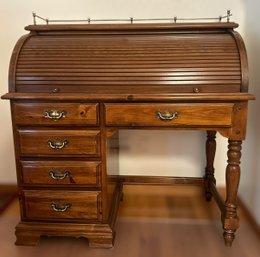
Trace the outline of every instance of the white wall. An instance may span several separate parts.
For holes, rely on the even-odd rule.
[[[245,0],[245,29],[244,38],[247,49],[249,62],[250,82],[250,92],[256,95],[257,101],[251,102],[249,112],[249,123],[247,135],[247,139],[244,143],[242,161],[242,176],[240,188],[240,195],[244,202],[253,214],[254,213],[258,223],[260,226],[260,157],[260,121],[259,117],[260,107],[260,35],[260,15],[259,17],[260,3],[258,0]]]
[[[79,18],[126,18],[130,17],[143,18],[172,17],[176,15],[180,17],[217,17],[221,14],[225,14],[226,10],[230,8],[234,14],[232,19],[242,25],[237,31],[243,32],[244,16],[243,0],[218,0],[220,1],[200,0],[195,1],[189,0],[180,0],[176,1],[168,0],[108,0],[80,0],[76,1],[66,0],[44,0],[46,1],[32,0],[23,1],[17,0],[0,0],[0,29],[1,33],[0,48],[0,93],[3,94],[7,91],[7,81],[9,60],[13,46],[19,37],[24,34],[23,27],[32,23],[31,12],[34,11],[43,17],[52,18],[70,19]],[[205,134],[201,132],[179,131],[167,131],[163,134],[156,131],[121,131],[121,154],[120,166],[121,174],[139,174],[162,175],[202,176],[204,168],[205,159],[204,154]],[[2,126],[0,136],[0,183],[13,183],[16,181],[15,176],[13,145],[10,119],[9,104],[7,101],[0,101],[0,111]],[[216,163],[217,174],[216,175],[219,185],[223,185],[224,181],[224,174],[226,163],[226,139],[220,138],[217,152]]]

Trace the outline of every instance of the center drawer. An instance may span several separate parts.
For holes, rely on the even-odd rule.
[[[27,129],[19,129],[18,132],[20,144],[20,154],[23,156],[52,156],[81,155],[100,156],[100,132],[96,130],[45,130],[41,129],[37,130]]]
[[[101,218],[100,207],[101,193],[98,191],[68,191],[46,190],[24,190],[23,195],[25,214],[25,218],[36,219],[84,219],[97,220]]]
[[[182,126],[231,126],[232,120],[232,116],[233,104],[223,104],[219,103],[213,104],[209,104],[205,103],[201,104],[137,104],[114,104],[105,104],[105,113],[106,125],[111,126]]]

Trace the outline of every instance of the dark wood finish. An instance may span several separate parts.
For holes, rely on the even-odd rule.
[[[51,94],[45,93],[7,93],[1,97],[2,99],[19,100],[36,100],[40,101],[43,100],[70,101],[74,100],[79,101],[94,101],[123,102],[181,102],[238,102],[242,101],[255,100],[255,98],[253,95],[246,93],[224,93],[220,95],[215,93],[185,94],[156,94],[152,93],[134,94],[102,94],[102,98],[100,94],[88,94],[84,93],[80,94],[76,93],[69,94],[63,93],[56,94],[56,93]]]
[[[240,169],[241,147],[242,141],[229,140],[228,151],[227,156],[228,154],[228,163],[226,171],[226,199],[224,212],[222,214],[222,219],[223,223],[225,244],[230,247],[235,237],[235,232],[239,226],[237,214],[237,193],[239,184],[240,176]]]
[[[141,184],[158,185],[192,185],[203,186],[204,182],[204,178],[199,178],[193,177],[195,178],[189,177],[171,177],[151,176],[138,176],[130,175],[132,176],[124,175],[120,175],[120,177],[114,179],[119,179],[119,181],[123,184],[137,184],[143,185]]]
[[[248,101],[255,97],[248,93],[248,67],[245,46],[239,34],[233,30],[239,25],[233,23],[171,23],[167,24],[51,25],[27,26],[30,33],[19,40],[15,47],[10,61],[9,90],[2,98],[11,100],[11,104],[18,183],[20,197],[21,221],[16,228],[17,245],[36,245],[41,235],[87,237],[91,247],[112,247],[115,234],[114,227],[123,184],[176,185],[192,184],[205,187],[206,199],[214,197],[221,211],[226,245],[231,245],[238,222],[236,211],[236,199],[240,172],[239,165],[241,141],[245,139],[246,131]],[[204,130],[209,132],[206,146],[206,173],[204,178],[124,176],[119,176],[119,129],[171,129]],[[229,139],[227,175],[227,198],[225,203],[216,188],[213,163],[216,147],[215,136],[216,132]]]
[[[44,185],[48,187],[52,185],[55,186],[59,185],[72,186],[77,186],[82,185],[90,187],[98,187],[102,184],[100,183],[101,177],[101,162],[97,161],[59,161],[37,161],[21,161],[22,171],[23,184],[28,185]]]
[[[221,23],[183,23],[173,24],[175,23],[167,24],[163,23],[161,24],[157,23],[149,24],[108,24],[94,25],[96,24],[84,25],[51,25],[53,26],[45,25],[30,25],[25,27],[26,30],[35,31],[47,31],[45,32],[54,31],[75,31],[79,30],[82,31],[95,30],[99,32],[105,30],[111,31],[112,30],[118,30],[121,32],[134,30],[132,31],[136,32],[136,30],[157,30],[172,29],[176,30],[199,29],[231,29],[239,27],[237,23],[230,22],[226,23],[225,22]]]
[[[21,102],[13,104],[13,113],[16,124],[21,125],[58,125],[82,125],[86,126],[90,125],[94,126],[98,124],[98,104],[89,104],[67,103],[19,103]],[[51,114],[50,112],[55,110],[59,112],[59,113],[64,112],[64,116],[58,119],[50,118],[46,117],[46,112]]]
[[[107,248],[112,248],[115,234],[113,232],[110,226],[106,224],[96,223],[91,224],[81,223],[67,223],[69,222],[64,223],[58,222],[60,223],[36,222],[20,222],[16,227],[16,232],[15,232],[17,239],[15,243],[17,245],[29,245],[33,246],[37,245],[38,241],[40,240],[40,236],[44,235],[49,236],[61,236],[59,235],[74,237],[83,237],[88,238],[90,246],[96,246],[95,242],[96,242],[98,237],[102,242],[102,238],[104,243],[103,245],[100,241],[98,247]],[[94,240],[93,245],[91,244],[91,240]]]
[[[243,92],[248,92],[249,81],[249,77],[248,64],[247,55],[245,45],[243,40],[239,33],[238,33],[234,31],[231,32],[234,37],[236,41],[239,52],[241,64],[241,68],[242,74],[241,72],[242,77],[241,90]]]
[[[235,103],[233,110],[233,124],[230,130],[230,134],[229,134],[228,138],[235,140],[244,140],[246,136],[246,131],[247,117],[248,103],[246,102]]]
[[[211,191],[211,187],[210,183],[212,182],[215,184],[216,184],[216,180],[214,176],[214,170],[215,172],[214,165],[214,161],[216,149],[216,139],[215,141],[216,135],[216,131],[207,131],[206,151],[206,159],[205,178],[205,192],[206,200],[209,201],[211,200],[212,195]]]
[[[166,105],[158,104],[105,104],[106,114],[106,125],[111,126],[220,126],[230,126],[231,122],[232,104],[197,104],[183,105],[185,104],[176,105],[164,104]],[[176,117],[171,120],[164,120],[158,116],[158,112],[163,116],[169,112],[173,116],[176,112]]]
[[[114,227],[121,196],[122,194],[122,186],[118,185],[113,201],[113,206],[109,220],[105,224],[101,223],[97,223],[93,220],[90,224],[85,222],[83,223],[76,223],[68,222],[64,223],[60,222],[59,223],[51,222],[23,221],[19,223],[16,227],[15,235],[17,239],[15,243],[17,245],[36,245],[40,239],[40,236],[44,235],[47,236],[61,236],[83,237],[88,238],[90,247],[94,247],[111,248],[113,245],[115,234]]]
[[[17,192],[18,188],[17,189],[17,185],[11,184],[0,184],[0,193],[12,193],[12,194]]]
[[[103,146],[104,152],[103,156],[104,158],[103,163],[107,164],[105,166],[104,173],[107,178],[105,187],[107,188],[107,200],[103,202],[107,202],[107,211],[106,215],[108,220],[111,217],[113,210],[115,194],[117,194],[118,188],[121,185],[118,185],[119,181],[118,182],[119,172],[119,134],[117,130],[105,129],[107,130],[103,130],[103,134],[104,138],[103,141],[104,145]],[[104,115],[104,112],[102,112],[102,115]],[[103,121],[104,123],[104,118]]]
[[[29,34],[22,36],[18,41],[15,46],[11,56],[9,68],[9,74],[8,78],[9,86],[9,92],[16,92],[15,87],[16,71],[18,59],[19,55],[24,43],[32,36],[32,34]]]
[[[118,92],[121,94],[130,94],[128,95],[140,93],[140,88],[143,88],[144,93],[148,93],[152,91],[158,94],[162,93],[167,94],[176,93],[180,92],[181,93],[191,93],[198,88],[199,84],[194,86],[186,84],[184,85],[175,85],[172,87],[160,85],[150,85],[148,88],[147,83],[139,83],[139,85],[133,85],[129,87],[129,85],[123,85],[122,86],[120,82],[115,85],[111,87],[113,83],[105,85],[100,85],[99,83],[94,85],[89,85],[86,87],[83,85],[78,85],[76,86],[80,93],[85,93],[92,94],[96,93],[103,94],[101,93],[107,94],[111,93],[115,94]],[[32,87],[26,84],[20,86],[18,92],[29,92],[27,93],[35,92],[33,93],[51,92],[57,90],[63,93],[70,93],[73,91],[73,87],[63,86],[64,87],[59,86],[59,87],[51,85],[45,85],[38,87]],[[239,92],[239,85],[230,85],[228,88],[227,84],[222,84],[215,87],[211,87],[208,85],[200,86],[199,91],[203,93],[226,93],[231,92],[235,93]]]
[[[25,215],[24,219],[42,220],[59,219],[78,219],[97,220],[101,219],[100,200],[100,192],[92,191],[77,191],[37,190],[24,190],[23,193],[24,201]]]
[[[17,92],[51,92],[55,91],[72,93],[76,92],[97,93],[136,93],[143,92],[186,93],[199,92],[203,93],[226,92],[241,92],[241,60],[237,44],[238,37],[233,34],[227,28],[234,28],[237,24],[219,24],[185,24],[180,25],[170,24],[95,25],[85,26],[74,25],[68,26],[35,26],[27,28],[36,31],[41,35],[35,34],[25,41],[16,61],[15,77],[13,83]],[[239,44],[240,49],[244,52],[244,46]],[[201,26],[198,33],[197,26]],[[53,35],[60,36],[53,39]]]
[[[98,156],[100,153],[99,140],[100,142],[100,132],[92,130],[55,130],[51,129],[47,130],[38,129],[40,130],[28,129],[19,129],[18,132],[20,140],[20,150],[22,156],[54,156],[77,155],[87,155]],[[49,146],[49,140],[53,145],[57,142],[66,144],[60,149],[54,149]],[[67,144],[64,143],[67,142]]]

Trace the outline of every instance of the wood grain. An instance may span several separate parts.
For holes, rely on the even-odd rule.
[[[241,80],[240,56],[236,41],[232,34],[217,30],[217,26],[212,26],[216,33],[200,33],[194,32],[176,33],[182,27],[171,25],[165,27],[161,24],[160,29],[167,29],[171,33],[163,33],[153,29],[153,33],[146,34],[152,26],[136,26],[135,33],[131,35],[132,27],[123,25],[122,29],[130,32],[127,34],[113,35],[117,26],[99,26],[99,30],[106,29],[110,30],[111,34],[85,34],[85,36],[75,33],[69,34],[64,32],[67,27],[60,27],[62,34],[55,38],[48,34],[43,37],[35,35],[26,41],[22,48],[17,61],[17,71],[15,79],[16,90],[22,92],[51,92],[53,88],[47,87],[50,85],[58,87],[61,92],[93,92],[95,87],[99,88],[100,92],[109,92],[111,86],[119,86],[113,90],[120,92],[125,92],[124,85],[131,91],[139,91],[136,85],[146,86],[148,91],[158,92],[155,86],[160,85],[170,92],[193,92],[193,85],[198,85],[201,92],[240,92]],[[69,27],[76,30],[81,29],[91,30],[92,26]],[[209,72],[207,68],[219,68],[219,73]],[[177,74],[164,71],[176,69],[180,69]],[[142,35],[137,33],[138,29],[145,30]],[[39,30],[46,30],[41,25]],[[85,72],[91,69],[95,72]],[[205,30],[207,25],[202,26]]]
[[[144,30],[148,29],[155,30],[173,29],[182,30],[203,28],[205,29],[220,28],[224,29],[231,28],[229,29],[238,27],[238,24],[233,22],[223,22],[219,23],[183,23],[173,24],[175,23],[167,24],[166,23],[158,24],[154,23],[150,24],[105,24],[97,25],[93,24],[87,25],[55,25],[51,26],[41,25],[30,25],[25,27],[26,30],[35,31],[63,31],[80,30],[84,31],[89,30],[95,30],[99,31],[108,30],[135,30]]]
[[[75,155],[79,155],[100,156],[100,145],[99,147],[100,136],[99,131],[89,130],[88,131],[82,130],[57,130],[51,129],[47,130],[19,129],[18,132],[20,140],[20,147],[22,156],[58,156]],[[61,150],[53,149],[49,146],[48,141],[54,142],[53,144],[57,141],[63,143],[67,140],[68,143]]]
[[[91,104],[69,103],[19,103],[21,102],[13,104],[13,113],[16,124],[21,125],[50,125],[54,126],[65,125],[82,125],[87,126],[91,125],[94,126],[98,124],[98,104]],[[65,116],[57,120],[44,117],[47,115],[44,113],[52,111],[52,110],[56,110],[61,112],[65,112]]]
[[[41,220],[60,219],[83,219],[96,220],[100,218],[99,202],[100,192],[90,191],[67,191],[33,190],[24,190],[23,194],[25,210],[25,219]],[[52,203],[58,204],[57,205],[57,208],[62,208],[64,205],[69,204],[71,205],[67,210],[63,211],[55,211],[52,206]],[[60,203],[61,207],[58,207]]]
[[[63,93],[54,94],[46,93],[17,93],[7,93],[1,97],[2,99],[19,100],[37,100],[66,101],[103,101],[114,102],[118,101],[131,102],[184,102],[211,102],[209,101],[217,102],[235,102],[242,101],[255,100],[255,96],[251,94],[247,93],[223,93],[220,95],[217,93],[201,93],[197,94],[191,93],[181,93],[157,94],[146,92],[135,94],[137,93],[121,94],[98,94],[97,92],[92,94],[82,93],[69,93],[71,94]]]
[[[118,126],[181,126],[185,125],[190,126],[230,126],[231,122],[232,104],[192,104],[188,105],[182,104],[178,105],[170,104],[149,104],[105,104],[106,114],[106,125],[111,126],[115,125]],[[159,111],[163,116],[165,112],[178,113],[177,117],[169,121],[162,120],[157,116]]]
[[[99,187],[101,178],[100,169],[100,161],[93,162],[95,161],[57,161],[37,161],[21,161],[22,171],[23,184],[33,186],[40,186],[38,185],[49,187],[52,185],[55,186],[59,185],[68,186],[77,186],[82,185],[90,187]],[[64,174],[67,172],[68,175],[63,178],[65,179],[55,179],[51,176],[51,172],[55,174]]]
[[[31,32],[19,40],[11,57],[9,73],[9,93],[1,97],[11,100],[11,104],[21,217],[21,221],[16,228],[17,245],[36,245],[42,235],[83,237],[88,238],[90,247],[112,247],[115,236],[115,222],[123,184],[176,185],[205,185],[207,200],[213,195],[221,211],[226,245],[232,244],[235,231],[238,227],[236,208],[236,196],[238,191],[240,150],[241,140],[245,140],[247,117],[247,102],[254,99],[254,95],[248,94],[248,67],[245,47],[242,38],[234,30],[238,25],[234,23],[137,24],[43,25],[25,27]],[[192,130],[208,130],[208,137],[206,151],[206,178],[119,176],[119,142],[118,129],[127,129]],[[225,204],[215,185],[213,164],[215,149],[215,135],[216,131],[230,140],[227,172],[227,199]],[[158,240],[153,239],[148,256],[160,256],[156,247]],[[202,240],[196,229],[197,244],[205,244],[207,236]],[[140,254],[133,254],[129,256],[145,256],[144,251],[145,245],[142,240]],[[190,245],[190,240],[185,233],[185,242]],[[171,206],[174,200],[168,197],[167,201]],[[179,204],[184,205],[186,201],[183,197]],[[175,242],[170,235],[166,241]],[[174,246],[174,252],[183,242]],[[128,241],[124,249],[130,245]]]

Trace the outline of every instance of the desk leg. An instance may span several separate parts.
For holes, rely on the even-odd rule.
[[[237,193],[239,184],[240,176],[240,169],[241,147],[242,141],[234,140],[229,140],[228,150],[227,154],[228,158],[228,164],[226,170],[226,198],[225,205],[224,209],[222,213],[222,220],[224,232],[223,234],[226,246],[231,246],[234,239],[236,230],[239,226],[239,222],[237,214]]]
[[[205,196],[207,201],[210,201],[212,197],[212,195],[210,187],[210,183],[211,181],[215,184],[216,184],[216,180],[214,176],[214,161],[216,149],[216,131],[207,131],[206,151],[206,159],[205,178]]]

